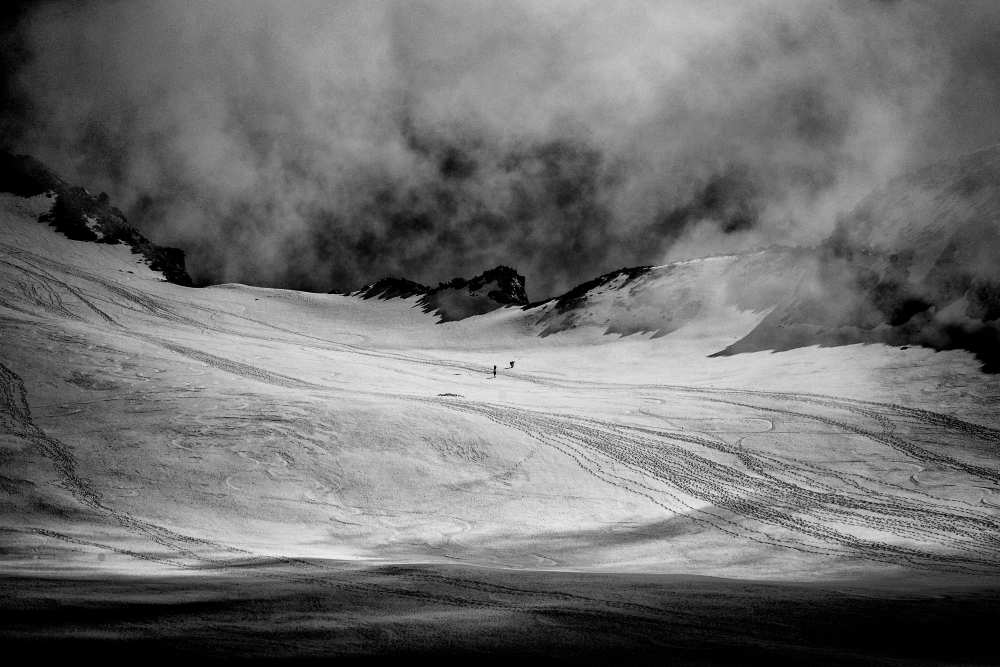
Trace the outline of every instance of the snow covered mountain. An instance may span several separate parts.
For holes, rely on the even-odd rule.
[[[581,284],[560,296],[529,304],[524,288],[525,279],[512,268],[499,266],[469,280],[458,278],[431,288],[404,278],[386,277],[349,294],[367,300],[413,299],[424,312],[437,314],[439,323],[458,321],[508,306],[517,306],[525,311],[521,318],[523,326],[543,337],[562,332],[597,328],[603,333],[624,336],[641,333],[662,337],[686,325],[704,321],[708,318],[723,318],[745,312],[763,315],[794,292],[795,286],[815,268],[815,253],[807,249],[775,247],[753,252],[688,260],[661,266],[628,267],[613,271]]]
[[[831,345],[880,342],[895,345],[922,345],[936,350],[963,349],[975,354],[988,372],[1000,372],[1000,147],[994,147],[939,163],[893,181],[864,200],[854,211],[841,220],[834,234],[818,250],[815,274],[799,283],[797,289],[744,338],[722,352],[728,354],[767,349],[785,350],[812,344]]]
[[[402,281],[380,281],[353,297],[226,284],[194,289],[168,281],[134,246],[106,242],[120,220],[87,195],[70,209],[69,235],[37,221],[54,210],[52,196],[6,193],[0,197],[0,568],[11,594],[0,603],[11,631],[63,637],[69,629],[108,634],[108,616],[92,612],[111,595],[126,602],[120,627],[136,628],[136,594],[165,605],[167,616],[148,616],[151,635],[189,637],[217,624],[275,644],[299,646],[306,624],[324,647],[337,642],[347,652],[371,645],[374,627],[392,627],[382,646],[416,645],[412,634],[538,640],[540,627],[559,655],[565,641],[608,626],[631,628],[637,646],[653,645],[678,618],[700,635],[719,626],[759,638],[730,610],[768,605],[792,616],[815,602],[840,605],[848,585],[857,587],[858,608],[871,603],[872,581],[959,587],[994,580],[1000,563],[1000,420],[995,383],[967,352],[858,345],[707,357],[743,339],[822,276],[821,253],[783,248],[612,272],[545,303],[528,305],[521,276],[506,268],[431,289]],[[274,605],[267,616],[246,614],[248,595]],[[221,623],[212,595],[225,596],[237,615]],[[50,616],[53,589],[78,605]],[[923,597],[909,618],[927,619]],[[767,618],[775,642],[788,632]],[[271,642],[278,627],[290,641]]]
[[[840,221],[834,234],[817,248],[775,248],[742,254],[690,260],[664,266],[624,268],[598,277],[554,299],[532,306],[532,322],[541,337],[582,327],[601,327],[605,334],[649,333],[658,338],[715,314],[717,328],[737,330],[737,313],[760,313],[758,324],[714,354],[720,356],[767,350],[782,351],[815,345],[832,346],[874,342],[898,346],[920,345],[935,350],[965,350],[974,353],[988,373],[1000,370],[1000,149],[995,147],[939,163],[895,180],[869,196]]]
[[[459,278],[431,287],[402,278],[385,277],[350,294],[363,299],[415,299],[415,306],[446,324],[512,306],[526,309],[520,325],[542,337],[580,329],[600,329],[604,334],[665,336],[685,326],[711,325],[732,338],[715,355],[865,343],[924,346],[936,350],[961,349],[974,353],[989,373],[1000,370],[1000,243],[1000,146],[935,164],[900,178],[872,194],[840,221],[834,234],[817,248],[776,247],[747,253],[690,260],[657,267],[625,267],[590,280],[553,299],[529,304],[525,288],[525,277],[502,265],[469,279]],[[81,187],[72,187],[33,158],[0,153],[0,191],[26,197],[47,194],[52,204],[38,216],[71,239],[127,245],[170,282],[189,286],[182,250],[156,246],[134,228],[104,194],[94,196]],[[757,316],[751,329],[744,330],[747,313]]]
[[[742,311],[762,314],[790,295],[795,286],[812,266],[813,258],[811,251],[788,248],[773,248],[754,252],[689,260],[656,267],[640,267],[620,269],[583,284],[556,298],[535,306],[531,311],[533,324],[542,337],[584,326],[601,326],[606,334],[628,335],[647,332],[655,338],[713,316],[724,316]]]

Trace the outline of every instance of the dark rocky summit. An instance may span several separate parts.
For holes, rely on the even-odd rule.
[[[188,287],[193,283],[186,271],[183,251],[176,248],[157,246],[128,223],[123,213],[111,204],[107,194],[92,195],[85,188],[70,185],[33,157],[0,152],[0,192],[8,192],[19,196],[28,197],[51,193],[54,198],[52,209],[38,218],[73,240],[112,244],[124,243],[144,258],[153,270],[161,272],[167,281]]]
[[[483,314],[505,306],[525,306],[528,302],[525,287],[525,278],[510,267],[498,266],[470,279],[458,277],[432,288],[403,278],[387,277],[366,286],[350,294],[366,299],[376,298],[383,299],[421,297],[417,302],[424,312],[432,312],[439,317],[439,322],[457,321],[475,315]]]
[[[425,312],[433,312],[439,316],[439,322],[460,320],[475,315],[483,314],[505,306],[525,306],[528,302],[525,290],[525,278],[510,267],[498,266],[471,279],[455,278],[428,291],[418,302]]]

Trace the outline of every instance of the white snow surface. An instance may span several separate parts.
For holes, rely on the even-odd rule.
[[[95,217],[88,215],[83,215],[86,227],[95,235],[97,240],[103,240],[104,235],[99,222]]]
[[[293,558],[402,562],[450,562],[517,568],[682,573],[765,579],[802,580],[888,572],[993,575],[1000,555],[999,384],[967,353],[857,345],[707,358],[751,330],[764,314],[716,299],[669,333],[606,334],[609,308],[598,297],[574,327],[541,338],[537,310],[509,308],[443,325],[415,306],[416,299],[379,300],[232,285],[195,289],[168,284],[125,247],[71,241],[35,220],[49,200],[2,196],[0,203],[0,438],[4,569],[184,569]],[[723,260],[706,260],[677,269],[686,290],[698,292],[699,266],[715,277]],[[666,274],[651,282],[667,299],[682,300]],[[629,297],[610,288],[607,298],[627,310]]]

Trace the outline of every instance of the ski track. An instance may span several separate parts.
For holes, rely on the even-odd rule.
[[[972,571],[994,568],[1000,556],[1000,522],[995,515],[934,497],[918,490],[904,490],[868,477],[836,472],[797,460],[756,453],[706,436],[657,430],[592,419],[536,412],[511,407],[426,399],[453,410],[477,415],[522,432],[573,459],[579,467],[598,478],[698,524],[760,543],[810,553],[853,556],[890,564],[921,568]],[[883,444],[886,434],[870,432],[848,423],[808,414],[851,433],[861,433]],[[699,454],[691,445],[732,456],[739,464],[725,464]],[[881,533],[886,539],[866,539],[847,532],[845,526]]]
[[[240,550],[184,535],[113,508],[106,504],[100,491],[78,473],[76,458],[68,446],[44,433],[33,421],[27,401],[27,395],[22,379],[5,365],[0,362],[0,430],[29,442],[40,454],[51,462],[61,479],[61,484],[79,503],[99,516],[111,520],[133,534],[139,535],[172,552],[175,557],[213,562],[217,559],[195,553],[192,549],[197,547],[218,551],[248,554]]]
[[[471,401],[388,393],[373,394],[479,417],[525,435],[567,457],[594,478],[707,529],[766,546],[825,556],[846,556],[910,568],[979,573],[995,569],[1000,561],[1000,519],[990,504],[940,497],[914,483],[912,488],[858,472],[839,471],[786,453],[756,451],[742,444],[747,437],[771,434],[775,421],[818,424],[831,433],[858,436],[878,451],[890,451],[926,469],[943,470],[988,489],[1000,490],[1000,469],[961,460],[900,433],[910,424],[919,424],[936,436],[973,440],[995,449],[1000,443],[1000,431],[939,413],[894,404],[853,400],[817,394],[651,384],[619,384],[534,378],[518,372],[516,380],[577,392],[615,392],[632,397],[641,393],[660,403],[692,399],[750,413],[748,417],[772,423],[767,433],[749,432],[732,444],[713,434],[641,426],[587,417]],[[364,347],[313,336],[249,317],[196,304],[184,305],[207,314],[206,321],[183,316],[169,301],[20,249],[1,244],[9,259],[0,263],[13,278],[0,290],[0,305],[20,312],[88,322],[80,313],[87,312],[101,325],[229,374],[282,388],[317,391],[339,390],[205,352],[158,336],[130,331],[106,310],[107,304],[177,326],[192,327],[238,338],[285,343],[406,363],[476,372],[482,369],[474,365]],[[225,567],[235,561],[275,560],[232,547],[187,536],[108,506],[98,489],[80,475],[71,448],[45,434],[32,420],[22,380],[9,368],[0,363],[0,429],[28,441],[55,466],[67,489],[82,506],[167,550],[169,556],[125,552],[183,567]],[[273,335],[226,327],[215,318],[229,318],[254,324]],[[76,537],[38,528],[39,535],[83,543]],[[430,575],[405,572],[405,577],[430,582]],[[447,578],[449,586],[485,586]],[[310,563],[278,559],[307,569],[319,567]],[[525,593],[500,587],[487,593]],[[448,596],[434,595],[433,601],[448,603]],[[392,591],[396,594],[421,596],[416,591]]]
[[[39,265],[43,265],[83,281],[88,281],[119,298],[111,303],[118,307],[175,324],[236,337],[278,343],[295,343],[319,350],[350,353],[366,357],[397,361],[423,366],[444,367],[471,372],[483,371],[480,366],[444,360],[430,359],[420,356],[398,352],[375,350],[356,344],[345,343],[314,336],[251,317],[191,303],[184,306],[207,314],[206,320],[198,320],[178,314],[175,308],[162,299],[146,294],[78,268],[58,263],[36,254],[0,243],[0,250],[16,256],[23,263],[32,267],[34,276],[42,282],[51,282],[74,294],[108,323],[116,324],[110,315],[96,307],[90,299],[97,300],[98,297],[84,297],[82,291],[54,277]],[[259,334],[242,329],[229,328],[214,322],[215,317],[231,318],[259,326],[284,335],[280,337]],[[82,321],[80,316],[66,309],[59,309],[56,313]],[[15,303],[9,304],[0,300],[0,304],[22,312],[28,312]],[[33,304],[50,311],[54,308],[33,299]],[[51,291],[51,287],[45,285],[39,288]]]
[[[31,527],[4,531],[29,533],[67,543],[109,551],[133,558],[178,568],[245,571],[248,566],[258,566],[254,574],[268,579],[356,593],[365,596],[392,596],[419,601],[425,604],[522,613],[544,609],[555,611],[563,607],[575,614],[602,618],[610,610],[628,613],[638,619],[683,619],[683,613],[654,606],[555,591],[546,591],[495,584],[461,576],[445,576],[414,568],[381,568],[356,574],[331,565],[303,560],[254,554],[248,551],[185,535],[109,507],[95,488],[78,473],[75,457],[64,444],[44,433],[33,423],[22,380],[6,366],[0,363],[0,428],[4,432],[25,439],[53,464],[63,480],[63,486],[83,505],[97,514],[116,523],[129,532],[165,548],[164,553],[122,548],[47,528]]]

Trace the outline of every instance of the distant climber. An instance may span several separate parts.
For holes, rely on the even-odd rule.
[[[497,374],[497,367],[495,364],[493,367],[493,377],[495,378]]]

